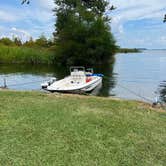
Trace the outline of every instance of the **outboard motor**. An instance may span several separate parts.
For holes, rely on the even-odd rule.
[[[42,89],[45,89],[56,81],[56,78],[54,77],[52,78],[48,81],[41,84]]]

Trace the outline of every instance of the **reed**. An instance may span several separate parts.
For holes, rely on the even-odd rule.
[[[53,62],[54,53],[48,49],[46,48],[31,48],[27,47],[9,46],[0,45],[0,63],[17,63],[34,64],[52,64]]]

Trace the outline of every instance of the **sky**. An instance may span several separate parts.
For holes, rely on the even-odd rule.
[[[122,47],[129,48],[166,48],[166,24],[163,23],[163,18],[166,11],[166,0],[110,0],[110,5],[113,5],[117,7],[117,9],[109,13],[107,13],[112,19],[110,26],[118,45]],[[53,0],[31,0],[30,5],[21,5],[21,0],[0,0],[0,38],[7,36],[8,37],[17,36],[23,39],[24,41],[29,39],[31,35],[34,39],[35,38],[39,37],[43,32],[48,38],[52,36],[52,32],[54,31],[55,17],[53,14],[52,10],[55,6]]]

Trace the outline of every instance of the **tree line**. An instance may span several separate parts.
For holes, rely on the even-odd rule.
[[[22,42],[22,40],[18,37],[13,37],[12,39],[7,37],[4,37],[0,38],[0,44],[7,46],[19,46],[34,47],[42,47],[49,48],[55,45],[54,42],[54,40],[52,39],[48,39],[42,34],[42,35],[38,37],[40,38],[35,39],[34,40],[31,36],[30,39],[24,42]]]

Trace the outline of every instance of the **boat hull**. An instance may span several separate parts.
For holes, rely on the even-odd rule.
[[[86,92],[90,92],[96,88],[96,87],[102,83],[102,77],[97,77],[95,80],[88,83],[85,83],[85,84],[78,87],[71,87],[64,89],[60,89],[53,85],[47,87],[46,90],[50,92],[56,92],[71,93],[77,93]]]

